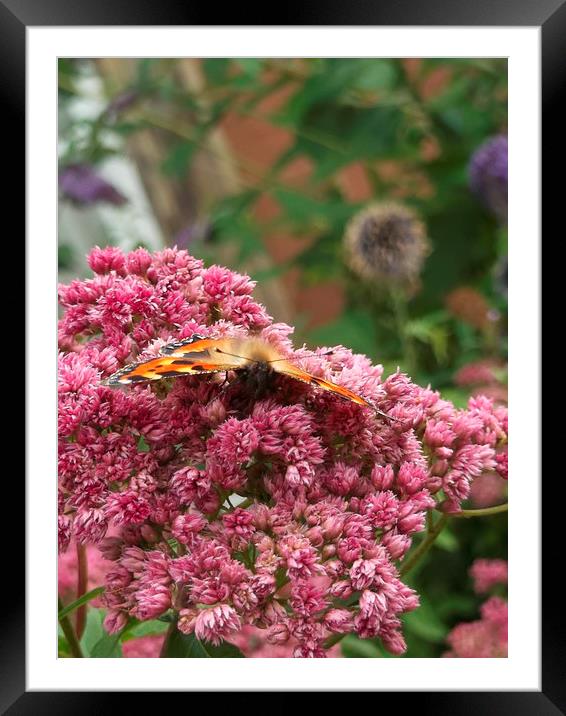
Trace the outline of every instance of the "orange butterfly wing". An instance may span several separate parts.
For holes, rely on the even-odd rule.
[[[226,371],[244,367],[242,359],[222,353],[222,349],[229,350],[231,344],[229,339],[211,339],[196,335],[189,338],[167,344],[161,350],[162,355],[149,360],[127,365],[109,377],[105,382],[108,385],[128,384],[145,381],[155,381],[164,378]]]
[[[283,374],[288,375],[298,380],[333,393],[356,404],[364,406],[369,408],[378,414],[389,419],[398,420],[378,409],[372,402],[356,393],[342,386],[326,380],[320,377],[314,376],[286,361],[283,363],[273,367],[274,370]]]
[[[281,365],[272,367],[276,371],[288,375],[298,380],[306,383],[334,393],[357,404],[366,406],[375,409],[373,405],[366,399],[354,392],[344,387],[308,373],[290,363],[286,362]]]

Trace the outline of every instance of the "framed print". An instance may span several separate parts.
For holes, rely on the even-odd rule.
[[[376,9],[300,8],[295,25],[209,25],[168,3],[155,10],[136,4],[20,3],[1,1],[8,149],[26,117],[27,436],[25,601],[14,599],[2,622],[2,707],[6,713],[104,709],[107,691],[376,691],[420,697],[441,713],[562,713],[563,649],[555,602],[542,588],[543,543],[539,377],[540,366],[541,106],[551,135],[564,73],[561,51],[565,12],[559,1],[540,4],[405,5]],[[546,506],[544,525],[557,525],[555,500]],[[545,169],[559,158],[556,149],[545,151]]]

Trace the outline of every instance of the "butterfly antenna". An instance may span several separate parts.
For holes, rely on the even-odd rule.
[[[397,422],[402,422],[402,420],[401,419],[386,413],[376,408],[374,408],[375,412],[387,419],[390,420]]]
[[[248,360],[252,362],[261,363],[262,361],[253,358],[231,353],[220,349],[216,348],[216,352],[233,357],[235,357],[244,360]],[[272,361],[267,361],[270,362]]]
[[[402,420],[401,419],[384,412],[377,408],[374,403],[366,398],[364,398],[370,407],[378,414],[386,419],[398,422],[402,422]]]
[[[336,351],[332,350],[329,350],[325,352],[320,354],[311,353],[313,354],[310,356],[300,356],[300,358],[311,357],[320,357],[324,356],[331,355]],[[265,362],[270,363],[281,361],[288,361],[293,362],[293,358],[277,358],[279,359],[275,359],[267,361]]]

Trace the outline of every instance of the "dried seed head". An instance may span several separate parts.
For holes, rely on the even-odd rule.
[[[425,259],[430,250],[425,227],[414,211],[401,204],[393,203],[373,204],[354,216],[346,228],[344,239],[347,262],[353,272],[365,280],[393,286],[415,287]]]

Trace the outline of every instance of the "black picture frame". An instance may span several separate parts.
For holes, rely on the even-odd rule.
[[[334,2],[285,3],[285,13],[278,24],[267,18],[257,22],[242,23],[242,7],[222,9],[223,25],[371,25],[536,26],[541,28],[542,54],[542,104],[544,135],[542,150],[545,194],[543,226],[550,226],[553,212],[563,212],[563,190],[564,140],[563,117],[558,108],[566,82],[566,0],[451,0],[391,0],[387,3],[355,0],[346,4]],[[203,7],[174,1],[121,0],[0,0],[0,65],[2,76],[0,87],[5,187],[5,206],[19,221],[24,215],[24,171],[26,26],[111,25],[205,25],[212,14]],[[417,706],[421,713],[450,714],[504,714],[552,716],[566,712],[566,645],[561,590],[556,581],[561,577],[560,560],[554,557],[556,542],[551,533],[560,520],[561,503],[547,489],[544,494],[543,566],[547,568],[543,578],[542,643],[542,690],[538,692],[403,692],[403,706]],[[130,706],[135,695],[129,692],[127,703],[121,694],[66,692],[26,692],[25,668],[25,611],[23,545],[23,523],[21,519],[3,551],[6,604],[1,613],[0,666],[0,712],[8,714],[76,714],[107,713],[118,707]],[[10,489],[10,501],[24,497],[23,479],[18,480],[13,467]],[[27,369],[35,370],[33,337],[28,337]],[[383,709],[383,698],[399,700],[399,694],[381,693],[379,705]],[[152,701],[147,694],[140,693],[150,709]],[[6,238],[14,247],[18,245],[15,232],[12,239]],[[539,380],[539,376],[528,376],[527,381]],[[533,578],[526,567],[525,579]]]

